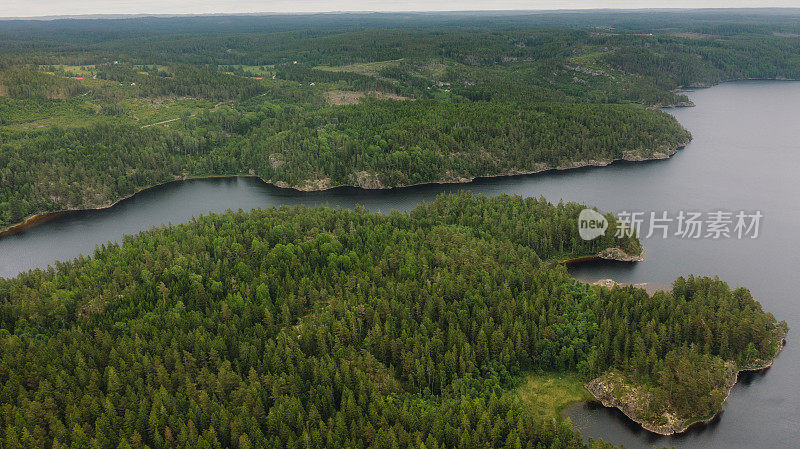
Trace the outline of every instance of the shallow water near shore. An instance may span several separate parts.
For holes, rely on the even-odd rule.
[[[0,240],[0,276],[11,276],[28,269],[46,266],[56,260],[69,260],[81,254],[91,255],[96,246],[157,225],[184,223],[199,214],[286,205],[327,205],[331,207],[353,207],[358,204],[375,211],[409,210],[441,193],[467,190],[488,195],[514,194],[584,202],[605,211],[667,211],[672,218],[680,211],[760,211],[764,214],[757,239],[706,239],[654,238],[642,240],[648,251],[644,263],[594,263],[569,267],[573,276],[590,282],[609,277],[624,283],[649,282],[667,286],[678,276],[691,274],[718,275],[733,286],[747,286],[766,309],[790,325],[788,344],[772,368],[762,373],[743,373],[718,419],[676,437],[659,437],[641,429],[616,410],[577,403],[564,411],[585,436],[596,437],[631,448],[648,448],[653,445],[685,448],[796,447],[800,438],[800,379],[793,374],[800,368],[800,355],[792,341],[800,329],[800,276],[795,275],[800,257],[800,99],[800,82],[753,81],[729,83],[688,93],[697,107],[668,110],[693,134],[693,142],[670,159],[515,177],[487,179],[464,185],[434,185],[384,191],[369,191],[347,188],[309,194],[273,187],[253,178],[211,179],[174,183],[147,190],[107,210],[70,213]]]

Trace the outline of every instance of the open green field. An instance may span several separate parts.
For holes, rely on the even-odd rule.
[[[545,419],[554,419],[558,417],[562,409],[571,404],[592,399],[592,395],[586,390],[576,374],[564,373],[547,373],[545,374],[531,374],[525,377],[524,381],[515,389],[508,393],[524,404],[525,408],[537,417]]]
[[[379,61],[373,62],[349,64],[340,66],[329,66],[321,65],[314,68],[320,70],[338,72],[350,72],[364,75],[375,76],[379,74],[384,69],[391,67],[397,66],[404,60],[400,59],[399,60]]]

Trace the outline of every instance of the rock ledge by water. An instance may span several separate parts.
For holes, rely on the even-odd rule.
[[[666,436],[685,432],[693,426],[709,422],[716,417],[717,413],[707,417],[682,417],[668,411],[660,416],[662,423],[650,422],[642,418],[642,411],[647,409],[652,396],[645,386],[633,385],[626,381],[620,373],[612,370],[586,384],[585,387],[603,406],[616,408],[644,429],[654,433]],[[740,373],[747,371],[760,371],[771,367],[775,359],[785,345],[786,329],[776,328],[778,347],[773,357],[767,360],[757,360],[747,366],[739,368],[731,361],[726,362],[725,394],[721,405],[725,403],[737,381]]]

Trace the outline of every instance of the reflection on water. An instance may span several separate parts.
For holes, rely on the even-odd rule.
[[[588,202],[596,198],[580,186],[591,182],[591,175],[601,170],[621,172],[627,167],[648,167],[664,164],[668,161],[649,161],[641,163],[621,163],[605,168],[587,167],[564,172],[553,171],[534,175],[480,179],[470,184],[438,184],[386,190],[367,190],[345,187],[319,192],[302,192],[274,187],[252,177],[212,178],[169,183],[146,190],[108,209],[67,212],[52,220],[12,235],[0,238],[0,276],[8,277],[33,268],[43,268],[57,260],[69,260],[80,255],[92,255],[96,245],[120,240],[123,235],[134,234],[154,226],[184,223],[201,214],[218,213],[233,210],[302,205],[352,208],[359,205],[376,212],[387,213],[393,210],[404,211],[417,207],[421,202],[433,200],[439,194],[466,191],[488,195],[515,194],[526,196],[543,196],[553,201],[561,199]]]
[[[636,447],[644,443],[646,447],[653,446],[659,447],[676,445],[677,442],[685,440],[699,434],[713,434],[722,420],[724,411],[707,423],[699,423],[693,426],[688,433],[666,437],[647,431],[616,408],[607,408],[596,402],[577,403],[564,409],[563,414],[568,417],[577,428],[581,429],[584,436],[588,438],[599,433],[598,425],[608,426],[611,422],[612,429],[605,428],[604,432],[611,431],[619,435],[624,435],[622,440],[615,440],[615,444],[623,444],[627,447]]]
[[[772,447],[779,446],[751,446],[747,444],[737,444],[733,438],[724,434],[727,430],[724,424],[735,418],[724,410],[707,423],[699,423],[692,425],[688,431],[682,434],[663,436],[647,431],[616,408],[607,408],[596,402],[574,404],[563,409],[562,415],[569,418],[575,427],[580,429],[585,438],[601,437],[616,444],[621,444],[628,448],[635,447]],[[752,387],[754,383],[768,381],[768,369],[755,372],[741,372],[736,390],[739,394],[744,389]]]

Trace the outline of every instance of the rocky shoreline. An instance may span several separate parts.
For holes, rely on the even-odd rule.
[[[542,163],[537,164],[533,169],[514,169],[494,174],[465,177],[457,177],[407,184],[400,184],[388,187],[384,185],[376,178],[376,174],[367,172],[360,172],[356,173],[357,182],[353,184],[341,184],[331,185],[329,179],[307,180],[304,184],[299,186],[291,185],[283,181],[277,181],[260,179],[266,183],[280,188],[291,189],[303,192],[322,191],[345,187],[361,188],[368,190],[386,190],[430,185],[461,184],[470,183],[480,179],[490,179],[504,177],[538,174],[551,171],[561,171],[589,167],[604,167],[617,162],[641,162],[668,159],[691,142],[691,137],[685,141],[670,147],[661,148],[646,156],[632,151],[623,153],[622,157],[613,159],[595,159],[581,160],[555,166]]]
[[[389,187],[385,187],[369,173],[357,174],[357,179],[365,181],[354,184],[325,185],[318,180],[302,186],[292,186],[282,181],[265,180],[255,175],[251,169],[250,174],[185,177],[165,182],[140,189],[130,195],[103,206],[66,209],[41,213],[29,216],[22,221],[0,230],[0,238],[22,231],[31,227],[48,221],[68,212],[95,211],[112,207],[118,203],[143,191],[168,184],[172,182],[197,179],[215,178],[258,177],[261,181],[280,188],[291,189],[304,192],[321,191],[342,187],[352,187],[368,189],[386,189],[412,187],[425,185],[442,184],[469,183],[481,178],[486,179],[501,177],[536,174],[554,170],[565,170],[586,167],[603,167],[618,161],[637,162],[641,161],[665,159],[670,157],[689,144],[690,140],[662,152],[655,152],[648,157],[639,155],[629,154],[617,159],[609,160],[597,160],[575,161],[570,164],[553,167],[544,165],[533,170],[512,170],[497,174],[474,177],[449,179]],[[648,106],[657,109],[695,106],[692,101],[673,104],[659,104]],[[795,79],[782,77],[773,78],[748,78],[727,80],[722,82],[731,82],[751,80],[800,81]],[[720,83],[707,84],[709,85],[698,84],[676,88],[676,92],[686,91],[696,88],[708,88]]]
[[[588,167],[603,167],[619,161],[638,162],[666,159],[677,153],[681,149],[688,145],[688,140],[675,146],[655,151],[649,156],[645,156],[635,153],[626,153],[620,158],[611,160],[599,159],[576,161],[566,165],[552,166],[542,164],[531,170],[512,170],[492,175],[436,180],[427,182],[384,187],[374,176],[367,174],[359,174],[357,178],[359,182],[355,184],[348,184],[330,185],[326,179],[308,181],[300,186],[293,186],[281,181],[266,180],[255,174],[253,170],[248,174],[193,176],[185,176],[139,189],[126,196],[105,204],[80,208],[72,208],[46,212],[28,216],[22,221],[0,230],[0,238],[23,231],[29,228],[56,218],[65,213],[88,211],[97,211],[110,208],[127,199],[147,190],[163,186],[174,182],[178,182],[201,179],[249,177],[256,178],[267,184],[280,188],[306,192],[322,191],[345,187],[360,188],[370,190],[382,190],[440,184],[463,184],[472,182],[478,179],[487,179],[511,176],[530,175],[551,171],[560,171]]]
[[[64,209],[36,214],[27,217],[22,221],[0,230],[0,238],[18,233],[35,226],[55,219],[66,213],[77,212],[99,211],[111,208],[120,203],[135,196],[136,195],[145,191],[167,185],[176,182],[204,179],[223,178],[256,177],[253,175],[208,175],[210,176],[183,177],[141,188],[130,194],[116,200],[97,206]]]
[[[669,290],[669,286],[651,282],[631,283],[622,283],[610,278],[605,278],[593,282],[590,284],[611,289],[617,286],[623,287],[632,286],[635,288],[644,289],[649,295],[653,295],[657,291],[661,290],[664,291]]]
[[[632,255],[627,253],[620,248],[616,247],[608,248],[603,250],[597,254],[598,259],[615,261],[624,262],[644,262],[645,250],[643,247],[641,253],[637,255]]]
[[[591,381],[584,385],[596,400],[605,407],[616,408],[647,431],[664,436],[668,436],[682,433],[694,426],[710,423],[719,413],[703,419],[685,418],[665,413],[667,424],[660,425],[648,422],[640,418],[638,411],[634,404],[637,400],[648,395],[639,391],[637,387],[624,384],[621,379],[616,379],[613,373],[608,373]],[[773,357],[768,360],[760,360],[749,366],[739,368],[732,362],[726,362],[727,374],[725,382],[725,393],[722,405],[726,402],[738,380],[740,372],[759,371],[769,369],[786,343],[786,333],[779,329],[777,334],[778,347]],[[622,389],[623,393],[618,392]]]
[[[597,261],[604,260],[622,262],[643,262],[646,250],[643,248],[641,253],[638,255],[632,255],[617,247],[611,247],[601,251],[596,254],[566,259],[559,261],[560,264],[565,265]]]

